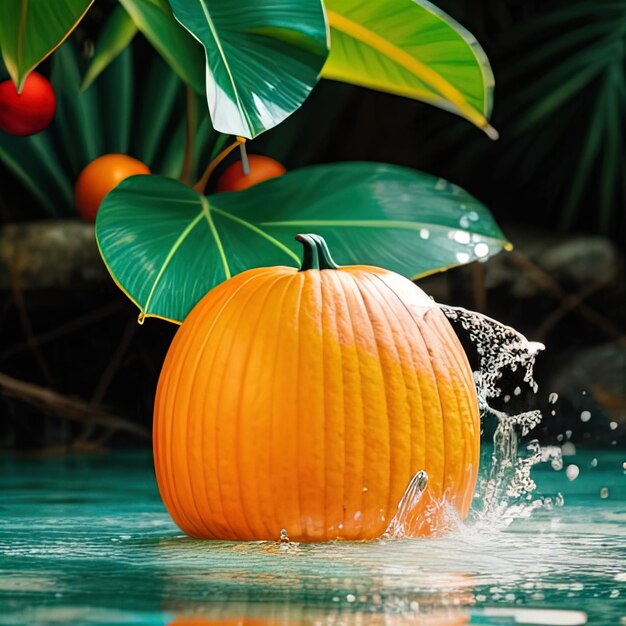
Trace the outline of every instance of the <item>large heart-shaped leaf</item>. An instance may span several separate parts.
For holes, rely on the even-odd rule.
[[[46,57],[60,45],[71,32],[91,5],[94,0],[2,0],[0,16],[0,40],[3,59],[10,76],[19,91],[29,73]]]
[[[206,53],[206,86],[208,105],[214,127],[220,132],[252,138],[279,123],[300,107],[316,83],[328,53],[328,41],[326,21],[321,0],[273,0],[267,3],[256,0],[169,0],[176,17],[203,45]]]
[[[140,309],[140,318],[152,316],[180,322],[200,298],[214,286],[240,272],[257,266],[299,265],[299,246],[293,239],[300,232],[316,233],[325,237],[338,264],[376,264],[413,278],[492,255],[506,245],[505,238],[486,208],[462,189],[441,179],[402,167],[371,163],[344,163],[303,168],[242,191],[204,197],[178,181],[156,176],[135,176],[121,183],[105,199],[98,212],[96,233],[103,259],[117,284]]]
[[[494,80],[486,55],[474,37],[450,17],[426,0],[386,0],[382,2],[357,0],[325,0],[331,32],[331,50],[321,76],[420,100],[461,115],[495,138],[497,134],[487,121],[491,111]]]
[[[194,39],[180,25],[173,16],[171,8],[166,0],[118,0],[131,17],[136,26],[179,77],[197,93],[204,93],[204,65],[202,49]]]

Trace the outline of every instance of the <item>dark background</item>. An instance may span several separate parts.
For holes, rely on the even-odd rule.
[[[419,285],[439,301],[480,310],[547,345],[537,364],[540,394],[516,398],[518,405],[544,409],[544,421],[534,434],[545,444],[571,439],[578,446],[620,446],[626,442],[626,288],[623,251],[626,238],[626,1],[439,0],[437,4],[472,32],[486,51],[496,78],[493,124],[500,133],[500,141],[493,142],[464,120],[421,103],[323,80],[300,110],[280,126],[249,144],[249,151],[267,154],[284,162],[288,169],[318,163],[348,160],[370,160],[405,165],[441,176],[467,189],[489,207],[515,249],[489,260],[422,280]],[[71,449],[99,451],[107,447],[149,445],[152,403],[160,366],[176,327],[156,319],[137,326],[137,311],[98,265],[97,253],[88,242],[78,261],[99,270],[56,288],[26,288],[15,278],[17,269],[0,254],[0,373],[38,388],[4,390],[0,397],[0,447],[40,453],[62,453]],[[20,239],[19,225],[44,217],[17,181],[0,166],[0,226],[13,242]],[[74,36],[80,46],[89,47],[111,6],[98,2]],[[140,66],[153,52],[140,37],[135,38],[135,63]],[[43,248],[44,265],[58,263],[58,249]],[[560,394],[555,406],[547,402],[551,391]],[[588,421],[580,420],[583,410],[592,414]]]

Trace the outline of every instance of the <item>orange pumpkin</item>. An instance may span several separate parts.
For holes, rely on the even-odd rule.
[[[156,395],[153,434],[156,475],[162,499],[175,522],[192,537],[238,540],[277,540],[284,528],[291,540],[375,539],[385,531],[412,476],[421,469],[429,473],[428,487],[407,526],[412,534],[428,534],[440,521],[443,501],[465,516],[470,506],[479,462],[479,415],[472,373],[465,354],[447,319],[434,302],[409,280],[383,269],[367,266],[336,266],[322,238],[315,235],[298,235],[305,248],[302,268],[268,267],[246,271],[215,287],[194,307],[177,332],[163,366]]]

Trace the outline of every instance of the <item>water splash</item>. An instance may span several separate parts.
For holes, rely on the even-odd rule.
[[[396,512],[383,536],[382,534],[382,539],[399,539],[407,536],[405,525],[406,521],[412,518],[412,513],[418,504],[428,484],[428,475],[423,471],[419,471],[413,477],[409,483],[400,501]]]
[[[532,440],[522,447],[519,441],[541,422],[541,410],[535,409],[516,413],[498,408],[497,404],[508,404],[512,394],[505,394],[505,379],[512,378],[517,384],[512,395],[520,396],[524,386],[535,395],[539,389],[533,375],[536,356],[544,349],[543,344],[528,341],[521,333],[484,315],[459,308],[440,305],[443,312],[453,323],[458,324],[471,343],[478,359],[478,369],[474,373],[482,422],[491,418],[496,420],[490,467],[479,481],[475,498],[480,506],[474,507],[471,520],[478,526],[507,527],[515,518],[528,516],[535,509],[546,504],[545,500],[531,496],[536,487],[531,475],[532,466],[543,461],[551,461],[553,467],[562,464],[560,447],[548,450],[542,448],[537,440]]]

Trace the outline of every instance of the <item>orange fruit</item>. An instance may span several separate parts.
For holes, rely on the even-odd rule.
[[[250,173],[246,176],[243,171],[242,162],[238,161],[229,166],[223,173],[218,180],[217,190],[220,192],[235,191],[239,191],[265,181],[269,179],[283,175],[286,171],[285,167],[279,162],[269,157],[262,155],[248,155]]]
[[[78,178],[75,187],[75,204],[80,215],[88,220],[95,221],[98,209],[105,196],[122,181],[131,176],[141,174],[150,174],[150,170],[145,164],[138,160],[123,154],[108,154],[96,158],[83,169]]]
[[[46,128],[54,117],[56,106],[56,99],[52,88],[48,80],[37,72],[31,72],[24,82],[22,90],[19,94],[14,84],[10,79],[0,83],[0,130],[16,136],[26,136],[35,134]]]

